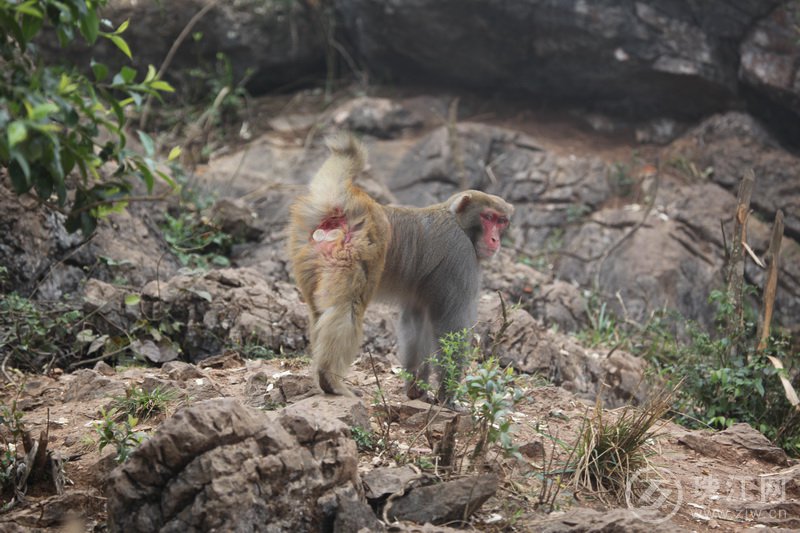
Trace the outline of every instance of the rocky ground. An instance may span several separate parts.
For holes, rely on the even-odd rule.
[[[0,200],[3,234],[0,255],[10,274],[5,286],[46,298],[79,297],[94,338],[137,332],[126,353],[138,356],[139,366],[107,366],[115,361],[107,347],[41,375],[20,373],[4,365],[3,405],[15,404],[31,434],[47,433],[47,449],[65,460],[63,493],[44,480],[31,479],[25,499],[0,517],[7,530],[140,530],[224,530],[274,515],[275,530],[313,530],[322,522],[337,530],[420,529],[414,522],[483,530],[626,531],[800,526],[795,463],[749,426],[737,425],[719,434],[690,432],[665,420],[648,444],[650,471],[663,474],[660,483],[648,478],[654,499],[626,501],[595,493],[558,477],[598,396],[609,419],[624,416],[626,404],[644,405],[653,393],[644,361],[610,345],[588,350],[573,335],[588,326],[587,301],[595,295],[604,298],[623,321],[641,324],[664,306],[705,323],[713,322],[707,290],[720,283],[724,257],[720,221],[731,220],[742,167],[753,166],[757,177],[748,239],[755,254],[764,254],[773,210],[783,208],[787,214],[776,314],[778,323],[797,332],[800,309],[800,248],[796,245],[799,163],[750,116],[737,112],[717,115],[683,132],[656,123],[619,123],[602,115],[543,111],[465,97],[380,94],[371,97],[343,95],[325,108],[314,92],[253,102],[246,137],[222,147],[190,179],[193,188],[212,192],[218,200],[206,215],[238,236],[229,267],[196,272],[182,267],[161,236],[162,210],[139,204],[109,218],[92,241],[65,234],[58,217],[4,191]],[[525,394],[512,416],[522,457],[509,459],[490,452],[485,463],[466,462],[450,473],[435,462],[448,424],[457,414],[404,400],[394,352],[393,309],[375,305],[368,314],[364,354],[349,379],[362,399],[300,398],[309,388],[306,359],[305,308],[288,275],[282,235],[288,203],[325,156],[319,133],[335,126],[362,134],[370,152],[370,167],[361,184],[380,201],[424,205],[467,186],[502,195],[517,207],[506,250],[486,270],[477,332],[503,363],[519,371]],[[99,452],[97,425],[116,398],[133,389],[173,391],[164,412],[142,419],[136,429],[152,437],[118,469],[112,445]],[[380,444],[371,450],[352,441],[352,427],[367,429]],[[466,446],[474,428],[463,415],[456,424],[456,442]],[[764,272],[748,264],[746,279],[760,285]],[[438,478],[449,485],[424,488]]]

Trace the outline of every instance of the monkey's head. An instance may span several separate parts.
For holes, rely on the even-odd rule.
[[[502,234],[508,227],[514,210],[513,206],[497,196],[474,190],[468,190],[454,195],[447,202],[450,212],[454,214],[459,225],[471,239],[479,259],[490,259],[500,250]]]

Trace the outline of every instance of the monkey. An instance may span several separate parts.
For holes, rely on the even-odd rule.
[[[342,133],[329,139],[330,156],[311,180],[307,194],[298,198],[291,207],[288,231],[288,249],[294,277],[309,310],[309,334],[312,356],[312,374],[318,387],[325,393],[353,396],[342,381],[361,346],[364,312],[371,301],[380,300],[398,304],[401,309],[398,327],[400,360],[411,377],[406,384],[406,395],[413,399],[423,397],[430,374],[429,356],[436,351],[438,340],[448,333],[473,327],[477,319],[477,302],[481,281],[481,262],[493,258],[500,248],[503,232],[508,228],[514,207],[500,197],[475,190],[461,191],[441,203],[421,208],[380,205],[352,182],[365,166],[366,150],[353,136]],[[452,400],[440,385],[437,399],[444,404]]]

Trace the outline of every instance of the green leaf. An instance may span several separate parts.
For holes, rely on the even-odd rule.
[[[108,68],[105,64],[93,61],[91,63],[91,67],[96,81],[99,82],[103,81],[108,75]]]
[[[136,70],[132,68],[127,66],[123,66],[120,71],[120,75],[122,79],[125,83],[129,84],[133,82],[136,76]]]
[[[161,80],[156,80],[149,84],[151,88],[158,91],[169,92],[174,92],[175,90],[168,82]]]
[[[179,146],[174,146],[170,151],[168,157],[168,161],[172,161],[179,157],[181,153],[181,147]]]
[[[44,21],[43,17],[39,17],[31,15],[23,15],[21,22],[20,32],[24,43],[28,43],[39,33]],[[15,29],[12,26],[12,33]]]
[[[15,121],[8,125],[8,133],[7,131],[9,148],[12,148],[19,143],[24,141],[27,137],[27,129],[25,124],[21,121]]]
[[[29,0],[13,8],[17,11],[17,13],[29,15],[41,19],[43,16],[42,12],[34,6],[37,2],[37,0]]]
[[[39,121],[58,111],[59,109],[57,105],[51,102],[46,102],[36,106],[29,111],[29,119],[33,121]]]
[[[129,20],[130,19],[126,20],[121,24],[120,25],[114,33],[114,35],[118,35],[122,33],[128,28],[129,24]]]
[[[18,152],[12,151],[13,159],[8,168],[12,186],[17,194],[22,194],[28,192],[32,185],[30,181],[30,169],[27,160]]]
[[[146,155],[153,157],[155,153],[155,147],[154,142],[150,136],[146,133],[140,130],[137,130],[137,133],[145,151]]]
[[[86,15],[82,16],[80,20],[80,29],[82,34],[89,44],[94,44],[99,34],[99,17],[94,9],[89,9]]]
[[[129,59],[132,59],[132,55],[130,49],[128,45],[124,39],[115,34],[111,34],[107,36]]]
[[[144,83],[148,83],[154,80],[157,74],[155,67],[151,64],[152,65],[148,65],[148,70],[145,78],[143,82]]]
[[[137,162],[139,173],[146,185],[148,192],[152,191],[154,183],[154,177],[152,171],[149,167],[145,162]]]
[[[139,304],[141,300],[141,296],[138,294],[129,294],[125,296],[124,301],[126,306],[134,306]]]

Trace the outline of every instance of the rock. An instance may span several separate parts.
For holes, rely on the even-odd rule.
[[[232,83],[238,83],[249,69],[253,70],[247,87],[255,93],[286,84],[315,73],[324,74],[325,56],[324,26],[325,15],[312,5],[243,0],[232,3],[218,4],[203,16],[193,28],[199,39],[187,38],[177,49],[166,78],[178,84],[186,96],[213,100],[216,94],[208,94],[209,87],[204,79],[188,75],[188,71],[199,66],[214,76],[218,53],[224,54],[232,70]],[[113,0],[102,12],[103,17],[111,20],[115,28],[126,19],[132,22],[124,37],[134,52],[133,65],[141,74],[149,64],[159,66],[190,20],[211,0],[175,0],[162,4],[124,0]],[[50,33],[41,42],[53,55],[66,56],[70,64],[89,64],[89,57],[108,64],[111,71],[116,72],[127,60],[114,46],[101,40],[91,49],[75,46],[65,54],[55,50],[56,37]]]
[[[618,350],[609,356],[581,346],[571,337],[545,328],[523,309],[515,308],[507,312],[509,324],[499,344],[494,346],[494,354],[499,358],[501,365],[510,365],[522,372],[542,375],[550,382],[574,393],[580,397],[593,399],[602,391],[604,402],[609,406],[619,406],[635,402],[642,402],[648,395],[641,385],[647,365],[643,359]],[[479,323],[477,331],[483,339],[490,339],[489,332],[498,332],[502,322],[499,303],[481,299],[479,307]]]
[[[101,315],[102,320],[91,320],[98,331],[106,331],[109,327],[102,322],[107,322],[120,330],[126,331],[131,328],[133,323],[140,315],[138,306],[125,306],[124,301],[126,291],[109,283],[96,279],[88,279],[84,286],[83,295],[83,311],[91,317],[95,314]]]
[[[789,462],[787,455],[782,449],[774,445],[761,433],[745,423],[737,423],[722,431],[709,436],[703,432],[697,431],[689,432],[679,438],[679,442],[688,446],[699,453],[712,457],[721,457],[734,462],[741,462],[743,456],[782,466],[788,466]]]
[[[197,276],[180,275],[166,281],[148,283],[143,290],[142,307],[149,316],[163,316],[168,312],[172,320],[185,324],[173,338],[190,361],[196,361],[218,353],[225,347],[223,340],[235,346],[254,343],[278,353],[282,351],[295,352],[305,348],[306,310],[293,286],[282,282],[269,283],[251,269],[220,269]]]
[[[489,498],[495,494],[498,484],[498,477],[493,474],[478,476],[440,483],[414,489],[407,494],[392,501],[387,506],[386,515],[393,520],[407,520],[423,524],[427,522],[438,524],[452,523],[465,520],[473,513]]]
[[[767,531],[773,532],[796,531],[800,528],[800,502],[793,500],[788,500],[774,501],[765,502],[751,502],[744,505],[742,510],[753,516],[759,517],[756,520],[759,524],[770,527]],[[760,528],[756,531],[765,531],[764,528]]]
[[[213,221],[220,230],[228,234],[236,241],[258,241],[264,233],[263,229],[258,226],[258,217],[243,200],[231,198],[221,198],[214,203],[208,213],[209,218]]]
[[[740,59],[739,76],[743,83],[780,105],[780,108],[791,110],[794,114],[793,120],[797,120],[800,113],[800,79],[797,67],[800,56],[800,45],[798,44],[796,23],[800,15],[800,7],[794,2],[783,2],[767,16],[762,18],[752,27],[740,46]]]
[[[490,5],[470,4],[453,11],[452,6],[432,1],[396,2],[388,6],[366,0],[334,1],[348,35],[355,44],[356,54],[376,75],[401,82],[422,84],[432,79],[455,86],[494,90],[498,87],[512,87],[536,96],[584,103],[592,108],[619,112],[694,117],[729,106],[735,100],[738,60],[737,44],[751,27],[780,2],[751,0],[733,4],[720,0],[691,4],[655,2],[557,2],[544,4],[537,0],[517,0]]]
[[[125,394],[125,384],[115,379],[111,379],[93,370],[85,369],[80,369],[61,379],[70,380],[64,395],[64,402],[79,402],[94,399],[112,396],[121,396]]]
[[[349,488],[345,489],[337,489],[337,510],[333,525],[333,533],[371,532],[380,533],[386,531],[386,527],[378,519],[370,506],[359,499],[352,489]]]
[[[412,487],[411,482],[422,478],[417,470],[408,465],[398,467],[386,467],[373,469],[363,474],[362,479],[365,489],[365,495],[368,500],[380,500],[393,494],[408,490]]]
[[[658,510],[644,509],[626,509],[622,508],[600,511],[593,509],[576,507],[568,509],[565,513],[529,525],[536,530],[545,533],[562,533],[566,532],[575,533],[603,532],[650,533],[667,533],[680,529],[670,520],[665,518]]]
[[[161,372],[169,376],[170,379],[177,381],[186,381],[194,379],[200,379],[208,377],[205,373],[200,370],[194,365],[179,361],[172,361],[162,365]]]
[[[92,369],[102,375],[107,377],[116,375],[116,371],[109,365],[103,361],[98,361]]]
[[[229,369],[244,367],[246,363],[240,354],[234,351],[227,351],[221,354],[208,357],[198,363],[198,367],[202,369],[208,368]]]
[[[400,134],[405,130],[411,130],[419,128],[424,124],[424,118],[395,101],[386,98],[360,97],[346,102],[332,112],[333,122],[337,127],[382,138],[391,138]]]
[[[518,448],[519,452],[527,457],[531,458],[535,460],[540,460],[545,458],[545,451],[544,444],[540,441],[530,441],[520,445]]]
[[[663,145],[667,144],[672,141],[685,130],[686,126],[670,118],[661,118],[652,120],[643,125],[637,127],[635,133],[636,141],[640,143],[651,143]]]
[[[738,423],[712,436],[712,440],[719,444],[734,447],[740,451],[746,450],[746,453],[759,460],[783,466],[789,466],[788,457],[783,449],[774,445],[760,432],[745,423]]]
[[[369,415],[365,406],[360,399],[341,396],[323,395],[317,395],[299,401],[286,407],[280,411],[282,423],[304,444],[313,432],[324,431],[323,426],[317,427],[317,421],[337,420],[349,427],[359,427],[366,430],[371,430]]]
[[[587,324],[587,303],[580,289],[574,284],[553,278],[525,264],[517,262],[516,254],[504,251],[492,261],[484,264],[484,286],[493,292],[502,291],[507,307],[514,303],[518,303],[533,316],[548,326],[556,325],[562,331],[577,331]],[[484,294],[483,299],[487,299],[487,304],[492,301],[498,302],[497,294],[488,295]]]
[[[6,181],[0,181],[0,264],[7,268],[6,278],[0,286],[4,290],[13,290],[22,295],[28,294],[42,282],[37,293],[41,299],[58,300],[63,296],[78,292],[80,283],[84,277],[81,267],[93,264],[96,259],[84,243],[81,234],[68,234],[64,227],[65,217],[37,204],[33,198],[20,198],[5,186]],[[71,265],[61,262],[68,254],[72,257]]]
[[[245,389],[245,394],[248,400],[248,404],[258,407],[269,408],[286,405],[291,400],[296,399],[312,390],[314,386],[312,378],[306,374],[300,375],[287,372],[271,375],[262,370],[248,377]]]
[[[153,436],[132,453],[128,460],[111,473],[107,489],[109,528],[113,531],[195,531],[221,530],[313,531],[334,521],[341,496],[360,499],[356,444],[346,436],[346,427],[338,421],[323,421],[326,430],[305,435],[304,447],[274,418],[229,399],[200,402],[180,410],[161,425]]]
[[[173,382],[161,379],[151,374],[145,374],[140,385],[141,390],[148,393],[152,393],[157,390],[169,394],[177,394],[179,388]]]
[[[785,217],[786,234],[796,240],[800,239],[800,190],[797,186],[800,181],[800,157],[781,148],[777,140],[767,132],[763,125],[751,116],[740,112],[731,112],[710,117],[692,129],[669,148],[675,158],[683,157],[694,163],[698,169],[712,168],[710,179],[735,195],[745,169],[752,168],[756,176],[751,203],[752,207],[770,223],[778,209],[783,209]]]

